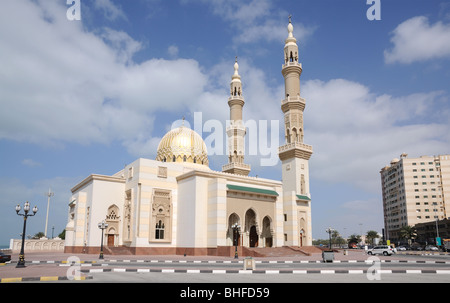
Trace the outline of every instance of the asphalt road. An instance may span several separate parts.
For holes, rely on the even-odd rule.
[[[450,283],[450,274],[441,275],[439,274],[402,274],[397,273],[380,274],[378,279],[369,279],[366,274],[341,274],[337,273],[331,274],[320,273],[314,274],[253,274],[249,275],[239,274],[209,274],[205,273],[199,274],[177,273],[128,273],[96,273],[92,274],[92,279],[75,283],[209,283],[241,284],[254,283],[356,283]]]
[[[28,257],[28,262],[26,270],[18,270],[13,263],[0,266],[0,278],[6,278],[15,277],[22,273],[28,272],[30,277],[39,274],[46,276],[64,276],[70,270],[79,270],[87,279],[80,281],[73,281],[65,279],[49,279],[38,281],[42,283],[57,283],[87,285],[98,283],[134,283],[159,285],[181,283],[205,284],[220,283],[230,284],[235,283],[241,284],[256,283],[284,284],[299,283],[364,283],[368,284],[389,283],[450,283],[450,255],[425,256],[417,255],[399,255],[388,257],[381,256],[373,258],[358,252],[352,252],[349,256],[337,255],[334,263],[324,263],[320,257],[305,257],[289,259],[255,258],[256,264],[255,270],[243,270],[243,259],[237,261],[231,258],[226,259],[217,258],[168,256],[161,258],[148,256],[144,259],[140,256],[122,256],[115,261],[106,256],[104,260],[98,260],[98,256],[79,256],[86,262],[82,264],[68,264],[64,262],[69,255],[52,256],[60,261],[51,261],[50,256],[34,255]],[[15,282],[30,283],[25,280]],[[42,259],[47,256],[46,262]]]

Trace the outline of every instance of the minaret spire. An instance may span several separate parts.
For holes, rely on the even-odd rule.
[[[282,67],[282,73],[285,80],[285,98],[282,102],[282,110],[285,115],[285,139],[286,143],[303,142],[303,112],[305,108],[305,99],[300,97],[300,78],[302,71],[302,65],[299,61],[299,52],[297,43],[293,33],[293,26],[291,22],[291,15],[289,18],[289,23],[287,28],[288,32],[288,37],[285,42],[284,53],[284,63]]]
[[[313,152],[312,147],[303,143],[304,138],[303,115],[306,103],[306,100],[300,96],[300,78],[302,71],[302,65],[299,61],[299,51],[296,39],[293,34],[294,28],[292,23],[291,16],[289,16],[289,23],[287,27],[288,36],[285,41],[284,52],[284,63],[282,66],[282,72],[285,82],[285,93],[284,100],[281,101],[281,108],[284,115],[285,137],[285,144],[279,147],[279,157],[282,163],[283,197],[285,208],[284,212],[291,221],[286,223],[285,228],[287,235],[287,239],[284,245],[311,245],[312,241],[311,226],[311,199],[309,181],[309,160]]]
[[[246,131],[243,121],[243,107],[245,103],[244,101],[241,78],[239,74],[239,66],[236,55],[235,60],[234,71],[230,85],[230,96],[228,99],[228,104],[230,108],[230,124],[227,128],[228,144],[228,156],[229,162],[222,167],[222,171],[235,174],[248,175],[250,171],[250,165],[244,164],[244,158],[245,150],[244,139]]]

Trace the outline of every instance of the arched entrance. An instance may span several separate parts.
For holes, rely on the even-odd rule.
[[[305,215],[304,213],[300,212],[300,215],[301,217],[299,221],[299,246],[301,247],[305,245],[306,243],[306,222],[303,216]]]
[[[237,246],[241,246],[241,242],[240,231],[239,229],[232,229],[233,225],[239,225],[240,219],[239,221],[239,216],[235,213],[234,213],[229,216],[228,222],[227,237],[227,239],[228,245]]]
[[[245,226],[244,230],[246,233],[247,238],[245,242],[244,243],[245,246],[250,247],[256,247],[258,244],[258,231],[256,215],[255,211],[253,209],[249,209],[246,211],[245,218]]]
[[[258,246],[258,242],[259,238],[257,232],[256,227],[254,224],[250,229],[249,239],[250,241],[249,246],[252,247],[256,247]]]
[[[106,218],[106,223],[108,224],[108,228],[105,235],[106,237],[106,245],[112,247],[117,246],[118,242],[118,234],[120,218],[118,214],[119,214],[119,209],[117,205],[111,205],[108,209],[108,210]]]
[[[304,230],[302,229],[301,228],[299,235],[299,246],[302,247],[303,245]]]
[[[271,221],[270,217],[266,216],[263,220],[263,224],[261,236],[261,241],[262,241],[261,245],[265,247],[272,247],[273,243],[271,225]]]
[[[107,246],[113,247],[114,245],[115,247],[115,241],[116,233],[114,228],[110,228],[108,231],[107,238]]]

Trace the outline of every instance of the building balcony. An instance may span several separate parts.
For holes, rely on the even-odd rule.
[[[288,111],[288,110],[297,109],[303,111],[305,108],[306,104],[306,100],[303,98],[299,96],[287,96],[286,99],[282,100],[281,103],[281,108],[284,113]]]
[[[282,68],[291,67],[291,66],[300,67],[302,70],[302,63],[301,63],[294,61],[289,61],[282,65]]]
[[[279,147],[278,152],[279,150],[279,156],[281,160],[282,160],[295,157],[304,159],[309,160],[313,152],[313,150],[312,146],[302,143],[298,142],[294,142],[292,143],[288,143]]]
[[[233,95],[229,97],[228,100],[228,101],[235,100],[242,100],[240,101],[244,102],[244,97],[241,95]]]
[[[311,152],[312,154],[313,150],[313,149],[311,145],[303,144],[305,143],[296,142],[292,142],[294,143],[288,143],[279,147],[279,153],[294,149],[300,149]]]
[[[235,162],[231,162],[233,163],[229,163],[222,166],[222,172],[241,175],[248,176],[249,173],[251,169],[251,166],[247,164]]]

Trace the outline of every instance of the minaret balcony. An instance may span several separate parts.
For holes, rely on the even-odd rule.
[[[287,67],[293,66],[297,67],[301,67],[299,68],[302,69],[302,63],[300,63],[296,61],[289,61],[284,64],[282,66],[283,69]]]
[[[292,102],[300,102],[305,103],[306,101],[305,99],[299,96],[287,96],[287,98],[281,101],[282,103],[283,105],[283,103]]]
[[[303,111],[305,108],[306,104],[306,100],[303,98],[299,96],[287,96],[287,98],[281,101],[281,106],[282,110],[284,113],[289,110],[292,109],[299,109]]]
[[[231,96],[228,98],[228,102],[229,106],[236,105],[244,106],[244,98],[241,96],[235,95],[237,96]]]
[[[222,166],[222,172],[247,176],[250,173],[251,167],[250,165],[242,163],[232,162],[233,163],[229,163]]]
[[[246,132],[246,128],[242,121],[230,121],[231,125],[227,126],[226,128],[226,132],[228,136],[245,136]],[[237,124],[234,124],[235,123]]]
[[[293,143],[288,143],[279,147],[278,152],[279,150],[279,156],[281,160],[292,158],[300,158],[304,159],[309,160],[313,152],[313,149],[311,145],[309,145],[299,142],[291,142]]]
[[[228,98],[229,102],[231,100],[236,100],[234,99],[240,100],[244,100],[243,96],[241,95],[233,95]]]

